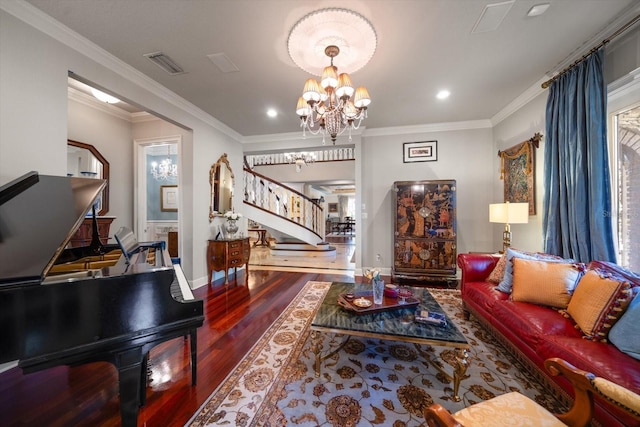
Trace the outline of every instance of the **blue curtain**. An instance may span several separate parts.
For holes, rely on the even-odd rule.
[[[545,251],[582,262],[593,260],[616,261],[610,212],[610,182],[606,134],[606,89],[602,71],[605,50],[600,49],[550,85],[546,111],[546,139],[544,156],[545,186],[543,209],[543,235]]]

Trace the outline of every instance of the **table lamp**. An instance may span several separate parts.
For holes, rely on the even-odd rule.
[[[506,225],[503,234],[503,252],[505,252],[511,243],[511,239],[510,224],[528,223],[529,211],[529,203],[514,203],[506,202],[504,203],[490,204],[490,223],[502,223]]]

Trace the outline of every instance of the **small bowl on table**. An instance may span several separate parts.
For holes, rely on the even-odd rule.
[[[384,292],[384,296],[390,298],[397,298],[398,296],[398,286],[393,284],[386,284],[385,287]]]

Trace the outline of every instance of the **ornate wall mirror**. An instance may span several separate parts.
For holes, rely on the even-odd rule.
[[[221,215],[228,211],[232,210],[232,202],[234,183],[234,175],[230,167],[226,152],[210,167],[210,175],[211,195],[209,217],[210,222],[216,215]]]
[[[85,177],[103,179],[107,181],[101,196],[97,199],[96,211],[98,215],[107,215],[109,208],[109,163],[93,145],[71,140],[68,140],[67,153],[67,176]]]

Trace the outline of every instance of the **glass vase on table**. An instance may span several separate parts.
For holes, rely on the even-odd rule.
[[[373,303],[380,306],[383,302],[384,287],[385,288],[384,280],[380,279],[375,279],[375,278],[371,281],[373,293]]]

